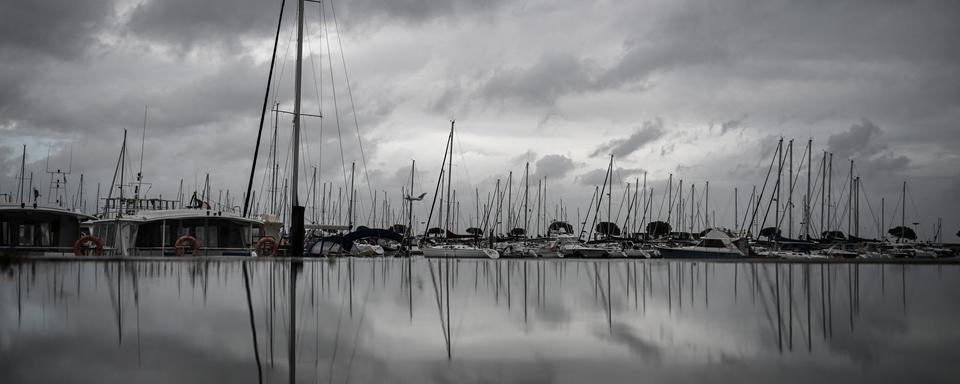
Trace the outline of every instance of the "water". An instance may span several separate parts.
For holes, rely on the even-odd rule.
[[[311,260],[294,267],[294,341],[291,351],[291,265],[288,261],[235,260],[34,262],[4,266],[0,276],[0,383],[70,382],[289,383],[291,355],[297,382],[354,383],[407,382],[732,382],[953,382],[960,370],[955,363],[960,347],[960,265],[732,263],[645,261],[509,260],[441,261],[391,259]],[[249,278],[249,304],[244,276],[246,267]]]

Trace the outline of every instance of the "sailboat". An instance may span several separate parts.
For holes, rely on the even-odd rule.
[[[433,245],[422,247],[422,252],[425,257],[447,258],[451,257],[458,258],[487,258],[496,259],[500,257],[500,253],[496,249],[482,248],[469,244],[452,242],[452,238],[455,237],[450,230],[451,226],[451,218],[450,199],[452,180],[453,142],[455,121],[451,121],[450,131],[441,168],[440,178],[438,179],[437,188],[438,193],[436,193],[433,200],[435,204],[443,182],[444,171],[442,167],[447,165],[447,185],[446,189],[447,197],[446,202],[449,206],[446,210],[446,219],[445,223],[446,227],[446,242],[442,244]],[[433,208],[432,204],[426,227],[430,229],[430,222],[432,218]],[[466,237],[473,238],[471,235]],[[425,232],[424,238],[427,237]]]

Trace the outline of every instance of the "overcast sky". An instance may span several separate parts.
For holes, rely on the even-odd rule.
[[[943,216],[945,239],[953,242],[960,227],[960,48],[960,4],[954,1],[696,1],[678,0],[644,1],[354,0],[323,4],[307,3],[303,110],[325,118],[305,118],[305,168],[319,167],[323,180],[342,187],[351,162],[357,162],[359,193],[369,207],[369,190],[386,191],[395,201],[414,158],[420,170],[416,190],[433,192],[450,120],[457,119],[454,180],[462,197],[478,187],[483,196],[511,170],[520,175],[527,160],[534,178],[546,177],[551,206],[563,198],[573,222],[577,206],[584,210],[613,153],[619,180],[633,180],[645,171],[658,197],[669,172],[700,189],[709,179],[717,224],[733,226],[732,188],[741,188],[741,213],[752,185],[760,187],[778,137],[796,138],[795,165],[800,168],[803,146],[812,137],[815,168],[825,150],[834,153],[835,194],[840,195],[852,158],[863,181],[862,232],[873,237],[881,198],[886,198],[886,222],[891,223],[902,181],[908,180],[907,221],[920,221],[921,236],[928,236],[938,216]],[[72,150],[71,191],[82,172],[91,196],[100,182],[105,193],[117,161],[124,128],[130,136],[128,173],[138,171],[144,107],[148,110],[143,169],[152,195],[175,196],[181,179],[189,192],[210,172],[213,190],[242,194],[251,162],[280,4],[278,0],[38,0],[0,2],[0,192],[15,190],[22,144],[28,145],[28,167],[44,195],[49,178],[43,173],[50,153],[50,168],[67,168]],[[292,109],[294,0],[286,3],[271,103]],[[288,151],[290,119],[279,118],[281,160]],[[466,212],[474,207],[473,197],[460,199]],[[264,194],[259,171],[254,189]]]

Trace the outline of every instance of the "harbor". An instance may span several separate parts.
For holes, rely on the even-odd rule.
[[[960,204],[960,58],[953,36],[960,36],[959,5],[948,1],[827,3],[676,0],[535,1],[136,0],[36,0],[0,4],[0,124],[0,383],[701,383],[955,383],[960,373]]]

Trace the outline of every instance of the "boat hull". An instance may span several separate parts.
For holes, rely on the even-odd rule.
[[[455,249],[436,247],[427,247],[422,249],[423,256],[430,258],[476,258],[497,259],[501,256],[496,250],[488,249]]]
[[[682,248],[656,248],[662,258],[669,259],[728,259],[743,258],[742,254],[738,252],[726,249],[719,248],[715,250],[707,248],[691,247],[684,247]]]

